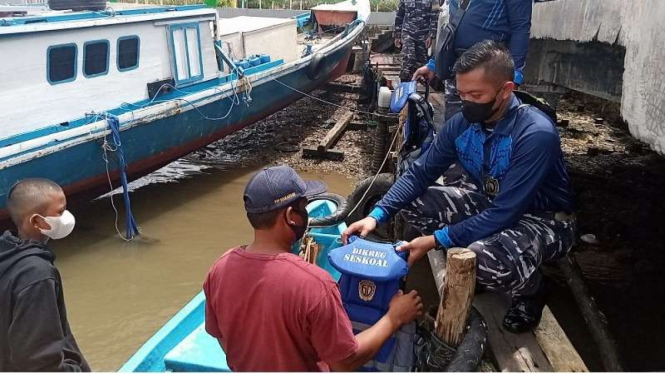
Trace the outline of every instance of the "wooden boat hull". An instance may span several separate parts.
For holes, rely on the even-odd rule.
[[[308,92],[342,75],[346,69],[354,41],[359,36],[364,24],[359,22],[341,38],[335,42],[335,46],[317,57],[316,53],[293,63],[275,67],[250,76],[252,81],[251,102],[248,106],[242,102],[229,112],[231,101],[227,98],[213,100],[194,109],[185,103],[167,112],[158,114],[127,127],[121,127],[122,146],[129,179],[133,180],[151,172],[191,152],[262,119],[294,102],[304,96],[299,92]],[[48,178],[63,186],[70,201],[93,197],[108,191],[109,184],[102,145],[104,137],[96,136],[86,140],[75,140],[66,144],[53,144],[25,155],[0,160],[0,226],[8,226],[7,214],[4,208],[7,192],[14,183],[24,178],[35,177]],[[120,175],[115,153],[109,153],[111,159],[108,165],[113,186],[119,187]],[[203,117],[218,118],[224,116],[227,112],[231,113],[223,120],[211,120]],[[311,66],[316,56],[317,61],[315,69]]]

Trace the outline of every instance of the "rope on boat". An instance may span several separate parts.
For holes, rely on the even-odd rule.
[[[106,119],[109,128],[111,132],[111,140],[110,144],[105,136],[102,147],[104,152],[103,158],[106,165],[106,172],[110,187],[113,190],[108,166],[109,162],[107,152],[115,152],[117,155],[117,159],[120,169],[120,174],[123,191],[123,197],[126,214],[126,235],[123,237],[118,228],[118,212],[113,201],[113,195],[110,195],[111,203],[115,213],[115,228],[121,238],[126,241],[131,241],[134,237],[140,233],[138,226],[132,212],[126,171],[126,163],[124,157],[120,135],[120,123],[117,117],[109,114],[96,115]]]
[[[322,103],[356,113],[370,115],[375,117],[388,118],[394,118],[394,117],[373,112],[369,112],[356,109],[350,108],[334,103],[325,100],[309,94],[305,92],[299,90],[281,81],[274,77],[271,77],[272,80],[293,91]]]
[[[245,76],[236,80],[230,82],[233,90],[233,94],[228,96],[231,100],[231,104],[227,112],[222,117],[211,117],[203,113],[195,104],[188,100],[183,98],[176,98],[165,100],[156,100],[159,93],[165,88],[169,88],[175,91],[186,94],[191,94],[192,92],[183,91],[168,83],[161,86],[160,87],[152,99],[147,103],[140,105],[125,102],[121,103],[121,108],[125,109],[128,107],[132,107],[136,109],[142,109],[154,103],[164,103],[176,101],[182,101],[189,105],[204,119],[212,121],[216,121],[223,120],[229,117],[233,108],[241,103],[238,93],[238,82],[239,80],[244,91],[243,101],[249,106],[252,100],[251,96],[252,86],[251,82],[248,77]],[[222,91],[215,87],[215,90],[220,92],[220,94],[224,94]]]
[[[123,190],[123,197],[126,210],[126,234],[124,237],[118,227],[118,212],[113,200],[113,195],[110,195],[111,203],[113,209],[115,213],[115,227],[118,234],[121,239],[127,241],[131,241],[140,231],[132,212],[126,173],[126,163],[124,157],[120,135],[120,123],[117,117],[108,113],[87,113],[90,117],[86,124],[96,122],[102,119],[106,120],[111,133],[112,142],[109,142],[105,136],[102,148],[104,153],[102,157],[105,161],[107,177],[111,191],[114,190],[110,175],[109,166],[108,152],[116,152],[118,155],[118,160]],[[159,94],[163,89],[168,88],[186,94],[192,93],[181,90],[168,83],[161,86],[149,102],[140,105],[124,102],[121,104],[121,108],[125,109],[129,106],[139,109],[144,108],[154,103],[163,103],[179,100],[191,105],[202,118],[212,121],[217,121],[227,119],[235,105],[240,105],[241,101],[238,95],[238,81],[244,87],[244,101],[248,107],[252,100],[251,95],[252,87],[251,80],[245,75],[238,74],[239,78],[230,82],[233,93],[227,96],[231,99],[231,104],[227,112],[221,117],[211,117],[203,113],[195,104],[184,98],[175,98],[167,100],[156,100]],[[214,89],[223,95],[224,92],[216,88]]]
[[[396,130],[385,157],[378,170],[362,196],[352,210],[348,214],[349,216],[358,209],[376,181],[390,156],[392,155],[390,150],[394,148],[393,147],[399,134],[402,130],[403,124],[400,124]]]
[[[403,124],[400,124],[396,130],[385,156],[378,170],[372,179],[366,190],[355,206],[348,212],[348,217],[356,211],[373,186],[385,165],[391,154],[390,150],[392,149],[399,135],[402,130]],[[392,118],[394,117],[382,115],[378,113],[374,113],[348,108],[316,97],[308,94],[286,84],[275,78],[271,79],[287,88],[306,96],[321,102],[332,106],[359,113],[369,114],[370,115],[380,117]]]
[[[251,79],[236,67],[231,73],[236,75],[237,79],[230,81],[232,94],[225,96],[231,100],[231,104],[227,112],[222,117],[211,117],[205,114],[192,102],[184,98],[175,98],[164,100],[157,100],[157,98],[165,88],[185,94],[191,94],[195,92],[185,91],[177,88],[173,85],[168,83],[161,85],[157,91],[149,101],[141,105],[125,102],[121,103],[120,108],[125,109],[130,108],[130,110],[137,109],[142,109],[155,103],[166,103],[176,101],[181,101],[191,106],[203,118],[207,120],[214,121],[224,120],[229,117],[234,106],[240,105],[241,101],[238,94],[239,89],[243,90],[243,100],[248,107],[252,101],[251,93],[253,89]],[[217,87],[214,87],[215,91],[222,95],[226,94]]]

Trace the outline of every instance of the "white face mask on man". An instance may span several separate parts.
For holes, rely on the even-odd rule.
[[[52,228],[50,229],[40,229],[41,233],[47,236],[52,239],[60,239],[64,238],[70,234],[73,230],[75,225],[75,217],[66,209],[61,216],[52,216],[42,217],[47,224]]]

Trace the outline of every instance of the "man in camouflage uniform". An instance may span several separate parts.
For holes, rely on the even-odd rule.
[[[524,214],[515,226],[468,245],[476,254],[478,266],[477,273],[478,284],[494,291],[510,292],[515,295],[532,295],[538,292],[543,278],[538,270],[540,263],[562,256],[573,244],[574,222],[570,220],[556,220],[553,212],[535,212]],[[412,202],[402,210],[402,214],[407,222],[411,223],[419,232],[431,235],[447,226],[456,224],[478,215],[492,207],[492,200],[482,188],[478,186],[459,164],[453,164],[443,176],[440,184],[429,187],[427,192]]]
[[[459,58],[455,66],[457,85],[462,101],[462,115],[454,116],[437,135],[432,145],[399,178],[366,218],[352,224],[343,234],[344,238],[353,233],[367,234],[399,212],[414,227],[424,235],[402,246],[399,250],[410,250],[409,263],[415,262],[432,249],[446,250],[455,247],[465,247],[476,253],[478,285],[494,291],[512,294],[512,304],[503,321],[504,330],[516,333],[532,330],[538,325],[545,303],[545,287],[539,269],[543,262],[564,256],[571,249],[575,230],[572,193],[557,130],[550,117],[534,107],[522,103],[513,93],[514,64],[507,49],[497,42],[485,41],[472,47]],[[442,183],[435,183],[443,174]]]
[[[529,47],[532,12],[532,0],[471,0],[465,13],[461,20],[454,38],[455,49],[459,52],[463,51],[484,40],[492,40],[503,43],[508,48],[515,64],[515,69],[513,81],[520,86],[523,82],[523,72]],[[461,101],[455,86],[455,79],[446,79],[444,83],[445,120],[449,119],[459,112],[461,107]],[[416,70],[412,79],[421,77],[431,80],[435,77],[435,59],[431,58],[425,66],[420,67]],[[446,0],[450,20],[458,13],[461,0]]]
[[[435,5],[433,0],[400,0],[395,22],[394,41],[397,48],[401,47],[402,62],[400,76],[402,82],[410,81],[415,71],[427,61],[428,55],[428,50],[437,31],[438,9]]]

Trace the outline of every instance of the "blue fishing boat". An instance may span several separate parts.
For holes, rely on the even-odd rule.
[[[120,372],[144,372],[187,371],[203,372],[212,371],[231,371],[226,362],[226,357],[217,340],[205,332],[205,293],[200,292],[153,336],[121,367]],[[313,261],[332,275],[335,280],[339,279],[340,274],[328,261],[328,254],[330,250],[341,246],[340,235],[346,228],[346,224],[342,222],[332,226],[311,228],[308,236],[314,240],[320,248]],[[327,200],[318,200],[308,204],[307,209],[311,217],[320,217],[329,216],[337,210],[337,204]],[[300,252],[300,246],[295,246],[294,253]]]
[[[353,19],[335,34],[326,33],[319,38],[312,38],[311,33],[318,29],[316,15],[308,14],[290,19],[247,17],[219,20],[216,10],[204,6],[152,7],[96,11],[56,12],[0,19],[0,69],[2,73],[0,97],[0,218],[7,218],[4,206],[7,192],[16,181],[30,177],[48,178],[60,184],[70,198],[89,197],[108,191],[110,182],[117,188],[121,179],[132,180],[284,108],[308,92],[345,73],[353,44],[360,35],[369,15],[368,0],[353,0],[338,4],[342,11],[354,13]]]

